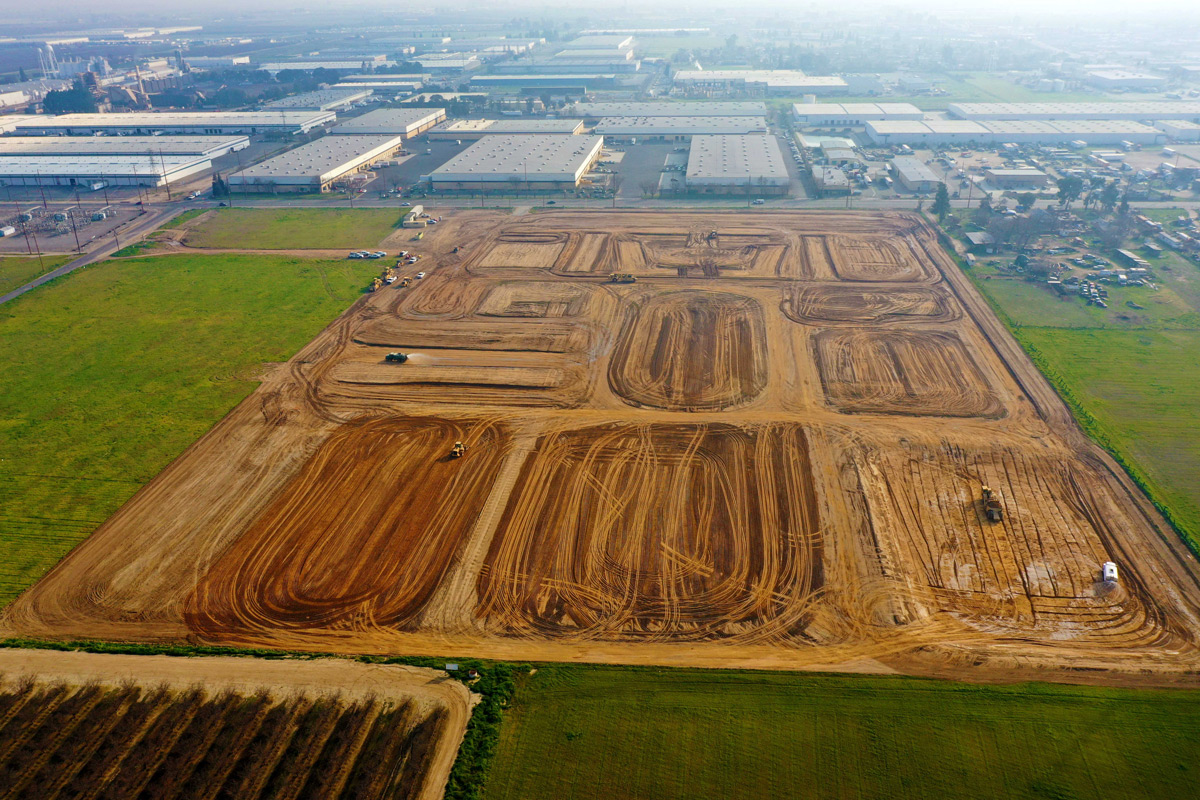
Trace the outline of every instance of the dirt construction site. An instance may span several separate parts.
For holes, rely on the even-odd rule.
[[[504,659],[794,669],[848,669],[1003,678],[1193,683],[1199,667],[1200,570],[1166,523],[1114,462],[1079,431],[1067,409],[917,216],[901,212],[666,213],[460,211],[411,244],[427,277],[364,295],[4,613],[6,632],[25,636],[195,642],[336,652],[479,656]],[[1112,561],[1120,580],[1102,581],[1102,564]],[[997,520],[989,515],[983,487],[994,493]]]

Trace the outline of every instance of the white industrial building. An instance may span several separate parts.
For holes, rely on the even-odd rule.
[[[997,168],[985,170],[985,177],[990,185],[996,188],[1017,190],[1022,189],[1038,189],[1046,185],[1050,177],[1044,172],[1031,168],[1025,168],[1007,169]]]
[[[762,118],[767,115],[765,104],[761,102],[685,102],[652,101],[648,102],[579,102],[574,105],[573,116],[596,120],[608,117],[667,117],[674,116],[695,117],[699,116],[728,117],[744,116]]]
[[[768,132],[765,118],[748,116],[730,117],[705,117],[672,116],[668,117],[605,117],[595,127],[595,133],[612,137],[675,141],[686,141],[697,135],[742,135]]]
[[[249,147],[249,138],[245,136],[172,136],[168,137],[134,136],[67,137],[63,136],[0,136],[0,155],[35,157],[117,155],[139,156],[148,154],[204,156],[211,159]]]
[[[401,147],[405,138],[398,134],[379,135],[328,135],[252,166],[230,176],[229,183],[231,189],[249,192],[307,192],[328,191],[336,181],[363,169],[377,160],[386,158]]]
[[[793,95],[806,93],[818,95],[845,92],[847,85],[843,78],[831,76],[809,76],[799,70],[681,70],[674,75],[674,88],[688,94],[701,94],[707,96],[718,96],[744,94],[768,96],[777,95]]]
[[[318,69],[323,69],[356,73],[382,67],[390,67],[395,65],[396,61],[369,62],[354,60],[328,59],[291,62],[271,62],[259,64],[258,69],[274,74],[286,70],[312,71]]]
[[[604,141],[602,136],[586,135],[528,134],[484,137],[431,173],[427,178],[435,189],[447,191],[557,190],[575,189],[600,156]]]
[[[362,102],[372,95],[373,90],[368,87],[354,89],[330,88],[307,92],[275,100],[265,104],[263,109],[287,109],[325,111],[344,110]]]
[[[889,168],[896,181],[904,188],[910,191],[921,193],[934,191],[942,179],[921,160],[913,156],[898,156],[890,163]]]
[[[332,134],[359,135],[400,135],[410,139],[431,128],[446,119],[446,112],[444,108],[388,108],[373,110],[359,116],[344,120],[331,129]]]
[[[775,136],[761,135],[696,135],[691,138],[685,184],[690,192],[717,194],[767,195],[787,195],[790,181],[785,160]]]
[[[1161,89],[1166,85],[1167,81],[1165,77],[1141,71],[1121,69],[1104,69],[1087,72],[1086,82],[1100,89],[1108,91],[1116,89],[1150,91]]]
[[[865,130],[872,142],[882,145],[898,145],[925,146],[929,145],[1050,144],[1084,141],[1091,145],[1115,145],[1126,141],[1136,144],[1154,144],[1164,136],[1162,132],[1143,124],[1127,120],[1068,120],[1062,121],[1032,120],[1024,121],[1002,120],[959,120],[889,121],[867,121]]]
[[[1155,127],[1165,133],[1173,139],[1182,142],[1195,142],[1200,141],[1200,123],[1181,120],[1175,121],[1161,121],[1155,122]]]
[[[624,34],[600,34],[581,36],[559,46],[564,50],[594,50],[623,51],[631,49],[634,43],[633,36]]]
[[[441,123],[428,132],[428,139],[451,140],[473,140],[494,135],[545,134],[557,134],[574,135],[583,133],[584,128],[583,121],[579,119],[545,118],[514,118],[495,120],[457,120]]]
[[[910,103],[804,103],[793,105],[793,119],[797,125],[807,127],[830,128],[861,127],[868,121],[887,120],[924,120],[925,113]]]
[[[949,114],[960,119],[985,120],[1174,120],[1182,119],[1200,122],[1200,102],[1190,101],[1132,101],[1126,102],[1000,103],[952,103],[947,106]]]
[[[87,186],[95,182],[104,182],[110,185],[124,185],[158,187],[211,171],[211,160],[205,155],[139,155],[58,155],[50,156],[0,155],[0,184],[19,186]]]
[[[22,134],[41,135],[88,135],[99,134],[150,135],[159,133],[201,135],[250,134],[270,132],[303,133],[332,122],[337,118],[334,112],[285,110],[238,112],[142,112],[120,113],[76,113],[53,116],[45,115],[21,117],[14,127]]]

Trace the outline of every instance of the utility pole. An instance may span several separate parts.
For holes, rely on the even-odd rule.
[[[48,209],[48,207],[43,187],[40,180],[40,170],[35,170],[37,177],[37,182],[39,190],[41,196],[44,209]]]
[[[78,235],[76,223],[74,218],[75,214],[68,210],[68,219],[70,220],[76,243],[77,253],[82,253],[82,249],[80,243]]]
[[[27,243],[27,253],[31,255],[33,254],[33,249],[30,240],[28,229],[26,223],[20,219],[21,214],[23,214],[19,205],[15,200],[13,205],[17,208],[18,214],[18,221],[21,227]],[[11,196],[11,190],[10,192],[10,198]]]
[[[172,197],[164,159],[161,146],[159,148],[160,164],[162,168],[163,172],[164,185],[166,189],[168,200],[168,202],[172,201]]]

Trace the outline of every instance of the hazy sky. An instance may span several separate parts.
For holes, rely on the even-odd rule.
[[[1062,18],[1070,15],[1139,18],[1158,16],[1160,24],[1171,25],[1182,17],[1200,17],[1200,3],[1193,0],[1031,0],[1005,0],[1001,3],[965,3],[961,0],[919,0],[915,2],[861,2],[848,7],[846,3],[763,0],[749,3],[709,0],[660,0],[651,6],[639,3],[597,3],[592,0],[511,0],[482,6],[466,1],[408,6],[385,0],[346,2],[339,0],[204,0],[128,0],[105,6],[84,5],[75,0],[0,0],[3,18],[17,21],[60,22],[75,27],[91,24],[169,24],[176,13],[180,22],[220,15],[234,17],[266,11],[282,11],[281,23],[296,22],[298,9],[323,18],[339,16],[358,19],[374,11],[381,14],[380,22],[405,16],[424,17],[434,12],[443,17],[458,9],[468,21],[483,15],[494,19],[522,16],[563,18],[582,16],[615,24],[628,12],[633,20],[655,17],[727,17],[741,21],[778,13],[865,12],[874,7],[958,16],[1020,17],[1027,20],[1037,17]]]

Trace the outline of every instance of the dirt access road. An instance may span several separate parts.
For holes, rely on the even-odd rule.
[[[1196,682],[1200,575],[1173,533],[1113,462],[1081,434],[1062,403],[916,216],[898,212],[546,213],[520,216],[456,211],[414,245],[429,276],[406,289],[386,288],[357,302],[4,613],[4,628],[23,635],[210,642],[340,652],[454,654],[516,659],[736,667],[892,669],[986,680],[1033,678],[1174,684]],[[985,484],[1002,494],[1003,521],[987,521],[980,496]],[[1119,586],[1099,582],[1100,565],[1111,558],[1122,568]],[[384,361],[394,349],[411,353],[405,365]],[[469,447],[464,459],[448,455],[457,440]],[[613,272],[634,274],[635,283],[612,283]]]

